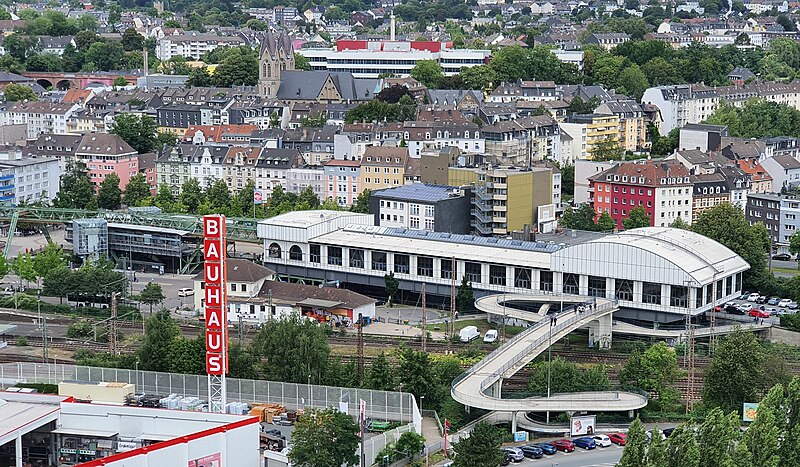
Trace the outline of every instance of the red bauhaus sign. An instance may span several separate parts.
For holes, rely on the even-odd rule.
[[[209,375],[222,375],[227,373],[227,312],[225,255],[226,251],[226,226],[225,215],[208,215],[203,218],[204,237],[203,250],[204,255],[205,309],[206,341],[206,370]]]

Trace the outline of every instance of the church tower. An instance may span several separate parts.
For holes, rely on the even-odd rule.
[[[295,62],[293,48],[290,39],[285,33],[281,32],[276,35],[272,31],[268,31],[263,40],[261,46],[259,65],[259,95],[269,98],[276,98],[284,70],[295,70]]]

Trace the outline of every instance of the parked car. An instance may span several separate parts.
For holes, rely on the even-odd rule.
[[[760,296],[754,301],[758,304],[765,304],[767,301],[767,297],[765,296]]]
[[[797,302],[791,301],[787,306],[788,309],[793,310],[795,310],[799,307],[798,306]]]
[[[784,308],[789,306],[792,302],[792,300],[788,299],[782,299],[778,302],[777,306],[782,307]]]
[[[571,440],[567,439],[561,439],[550,442],[550,444],[554,446],[557,450],[567,452],[573,452],[575,449],[575,444]]]
[[[747,300],[751,294],[749,291],[744,291],[740,297],[739,296],[739,300]]]
[[[757,308],[754,308],[749,311],[749,316],[757,318],[768,318],[771,316],[770,315],[767,311],[761,310]]]
[[[672,433],[673,433],[675,429],[674,427],[669,427],[671,428],[666,428],[661,432],[663,433],[665,437],[670,437]]]
[[[528,445],[520,447],[520,448],[525,456],[530,458],[537,459],[542,458],[544,454],[541,448],[534,445]]]
[[[500,465],[503,466],[507,466],[512,463],[513,459],[511,455],[503,450],[504,457]]]
[[[734,304],[728,304],[724,307],[724,311],[731,314],[742,314],[741,310]]]
[[[186,297],[194,295],[194,290],[191,288],[180,288],[177,293],[178,297]]]
[[[541,443],[536,443],[532,445],[539,448],[543,451],[544,454],[551,455],[555,454],[557,451],[556,447],[554,446],[550,443],[543,442]]]
[[[777,297],[771,297],[767,302],[767,304],[773,306],[777,306],[780,301],[781,300]]]
[[[780,253],[772,256],[773,261],[774,260],[787,261],[791,260],[791,255],[787,253]]]
[[[612,443],[608,436],[600,434],[595,434],[597,435],[592,436],[592,438],[599,447],[608,447],[612,445]]]
[[[596,443],[594,439],[590,437],[583,437],[579,438],[573,439],[573,443],[578,447],[588,450],[594,449],[597,447]]]
[[[493,329],[492,330],[488,330],[485,334],[483,340],[486,343],[492,343],[497,341],[498,335],[498,331]]]
[[[508,454],[511,458],[513,462],[519,462],[525,459],[525,455],[523,450],[517,447],[505,447],[501,449]]]
[[[756,300],[761,296],[757,293],[751,293],[746,299],[747,301],[752,302],[756,302]]]
[[[646,431],[646,437],[648,444],[652,438],[653,434],[653,430],[652,429]],[[666,437],[663,432],[664,431],[658,430],[657,431],[658,435],[660,436],[662,440],[666,439]]]
[[[611,442],[618,445],[619,446],[625,446],[626,444],[626,434],[624,433],[613,433],[608,435],[609,438]]]
[[[459,333],[459,337],[461,342],[469,342],[479,337],[480,334],[476,326],[467,326],[461,329]]]

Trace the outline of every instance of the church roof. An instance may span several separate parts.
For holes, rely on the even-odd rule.
[[[293,49],[291,40],[287,34],[281,32],[276,35],[271,31],[268,31],[262,41],[260,55],[262,58],[267,52],[273,59],[277,58],[279,50],[283,50],[287,57],[291,56],[293,53]]]
[[[380,80],[354,78],[352,74],[347,72],[301,71],[285,70],[281,76],[281,83],[276,97],[280,100],[317,100],[326,82],[330,78],[337,90],[342,100],[372,100]]]

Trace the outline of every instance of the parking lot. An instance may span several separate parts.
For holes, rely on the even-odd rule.
[[[774,324],[778,324],[780,319],[780,315],[797,313],[797,308],[793,309],[788,306],[783,307],[776,305],[771,305],[768,303],[761,303],[761,304],[743,299],[736,299],[722,305],[723,310],[721,318],[727,315],[735,316],[740,320],[743,318],[754,319],[748,312],[753,308],[762,309],[771,315],[767,318],[763,318],[765,322],[769,322]],[[729,304],[732,304],[742,310],[744,310],[737,313],[731,313],[726,309]],[[781,299],[784,297],[775,297]]]
[[[546,465],[564,467],[608,467],[616,465],[619,461],[622,455],[624,448],[613,444],[609,447],[600,447],[590,450],[586,450],[579,448],[570,453],[558,451],[555,455],[546,455],[539,459],[534,459],[526,458],[522,461],[510,464],[514,466],[523,466]],[[536,439],[534,442],[545,442]]]

